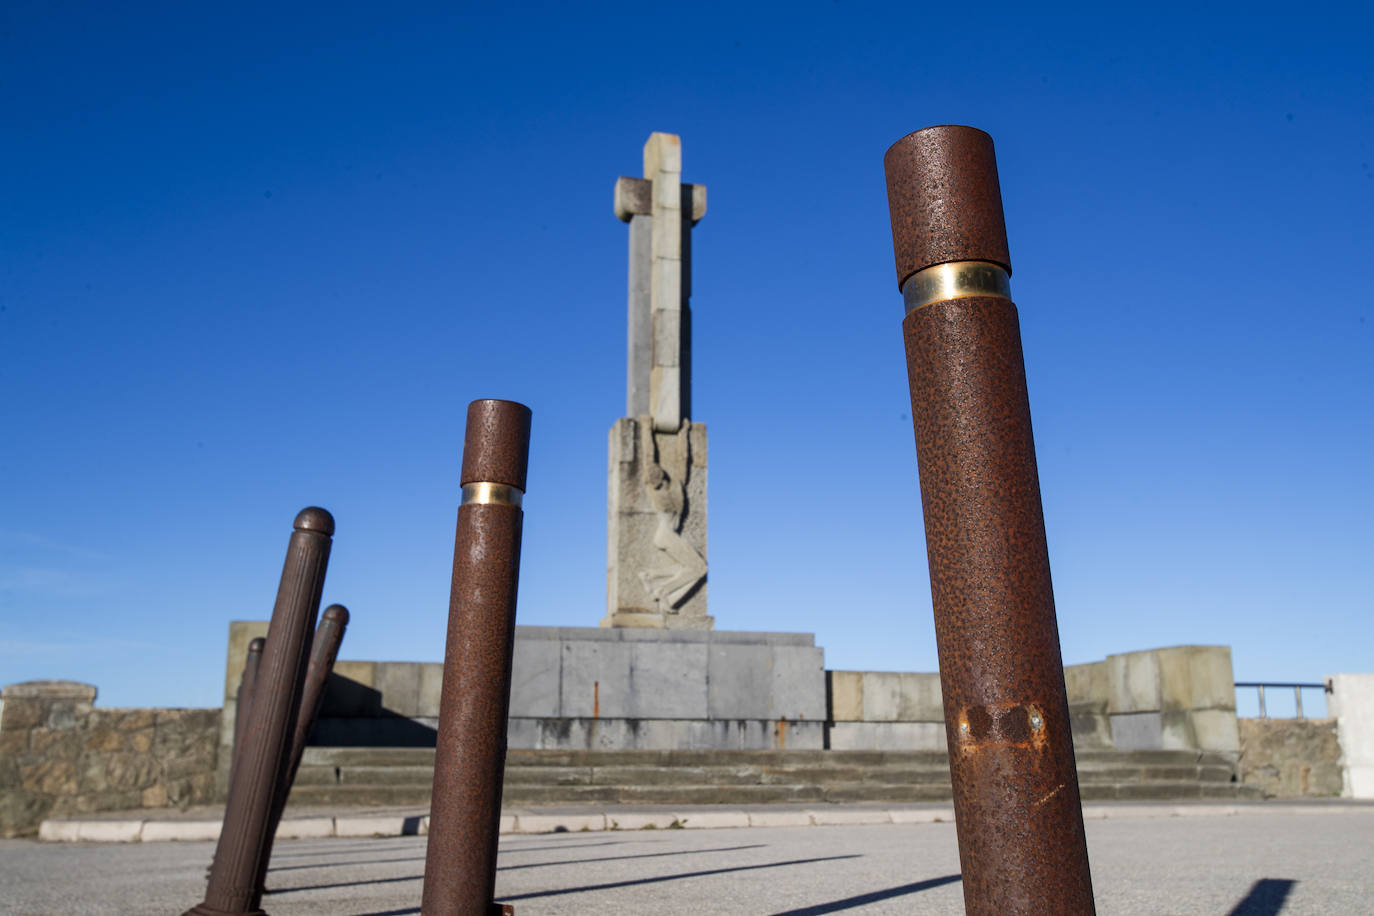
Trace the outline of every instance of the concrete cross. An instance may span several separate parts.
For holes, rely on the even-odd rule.
[[[690,415],[690,228],[705,215],[706,186],[681,183],[682,158],[680,137],[673,134],[653,132],[643,150],[644,178],[619,177],[615,187],[614,204],[617,217],[630,224],[628,321],[627,414],[631,417],[650,415],[656,432],[675,432]]]

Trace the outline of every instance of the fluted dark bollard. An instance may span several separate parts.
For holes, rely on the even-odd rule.
[[[941,125],[912,133],[889,148],[885,161],[897,273],[907,310],[904,331],[966,910],[971,914],[1092,914],[1094,907],[1032,435],[1018,317],[1009,292],[1010,263],[992,139],[979,129]]]
[[[254,900],[278,780],[282,777],[299,706],[308,655],[325,576],[334,523],[328,511],[311,506],[296,516],[254,691],[254,700],[245,734],[241,762],[229,789],[225,816],[204,901],[187,912],[189,916],[256,916],[263,913]]]
[[[231,755],[228,785],[232,786],[235,774],[240,764],[246,728],[249,720],[253,694],[265,641],[264,637],[255,637],[248,643],[241,681],[236,694],[234,742],[231,751]],[[207,881],[213,869],[213,859],[206,869]]]
[[[284,774],[279,783],[266,836],[266,847],[261,858],[260,871],[255,888],[255,904],[259,906],[263,894],[276,832],[302,759],[307,742],[316,720],[323,700],[326,684],[335,662],[350,618],[347,608],[338,604],[331,604],[323,613],[313,639],[300,704]]]
[[[251,709],[253,693],[265,643],[264,637],[256,637],[248,643],[244,668],[237,694],[235,709],[236,718],[233,749],[230,765],[229,784],[232,785],[234,774],[239,765],[243,740]]]
[[[461,475],[462,503],[459,508],[422,906],[423,916],[481,916],[513,912],[511,907],[493,903],[508,709],[522,519],[521,503],[526,484],[531,413],[527,407],[510,401],[478,400],[469,406]]]

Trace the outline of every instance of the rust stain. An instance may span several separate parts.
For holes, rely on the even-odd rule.
[[[594,681],[593,713],[593,718],[599,718],[599,681]]]

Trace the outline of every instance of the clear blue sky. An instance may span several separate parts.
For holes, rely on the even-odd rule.
[[[710,210],[694,235],[695,418],[710,429],[710,607],[720,629],[814,632],[831,668],[934,671],[936,655],[881,155],[902,134],[933,123],[968,123],[997,141],[1065,661],[1184,642],[1232,645],[1237,678],[1317,680],[1326,673],[1374,670],[1374,315],[1369,288],[1374,211],[1374,96],[1370,8],[1311,4],[1048,9],[1043,5],[794,4],[450,5],[416,12],[395,6],[12,3],[0,13],[0,683],[64,677],[98,684],[103,705],[217,705],[228,621],[269,614],[293,514],[314,503],[333,511],[339,526],[324,597],[353,609],[344,658],[441,660],[465,404],[478,396],[520,399],[535,411],[519,622],[594,626],[604,613],[606,432],[624,409],[626,227],[610,211],[615,177],[640,174],[640,147],[653,129],[683,136],[686,179],[709,186]]]

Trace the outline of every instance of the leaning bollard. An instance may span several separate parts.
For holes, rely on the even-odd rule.
[[[298,709],[308,653],[324,581],[334,524],[328,511],[313,507],[302,510],[295,519],[256,684],[239,767],[230,786],[225,816],[204,901],[187,912],[187,916],[256,916],[263,913],[254,899],[277,782],[281,778]]]
[[[256,637],[249,642],[246,655],[244,668],[236,699],[234,741],[230,765],[229,783],[231,786],[241,758],[241,750],[251,709],[253,693],[265,643],[264,637]]]
[[[243,755],[241,753],[252,703],[252,698],[265,641],[264,637],[255,637],[248,644],[240,686],[236,694],[234,741],[231,751],[228,785],[232,786],[236,773]],[[213,859],[206,869],[207,881],[213,870]]]
[[[884,158],[898,279],[908,312],[903,323],[966,910],[971,914],[1092,914],[1094,907],[1047,551],[1017,312],[1009,293],[1010,264],[992,139],[981,130],[941,125],[912,133],[891,146]]]
[[[255,887],[254,905],[259,907],[265,888],[265,882],[276,832],[302,759],[306,745],[323,701],[326,684],[335,663],[350,617],[347,607],[333,603],[323,613],[313,639],[297,717],[285,768],[279,782],[266,834],[266,842]]]
[[[423,916],[486,916],[514,912],[510,906],[493,903],[509,698],[522,518],[521,503],[526,484],[531,413],[525,405],[503,400],[478,400],[469,405],[461,475],[462,503],[459,509],[422,905]]]

